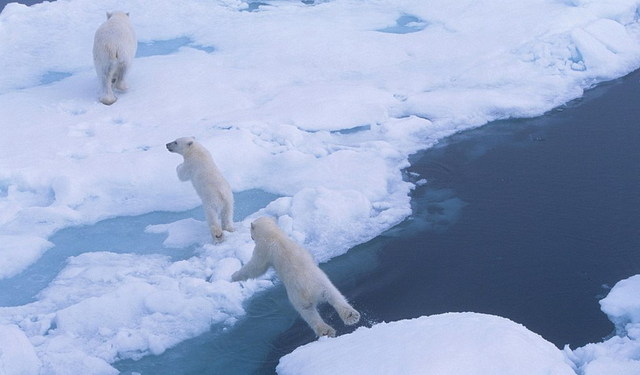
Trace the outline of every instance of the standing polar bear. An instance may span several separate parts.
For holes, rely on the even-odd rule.
[[[166,144],[167,149],[171,152],[177,153],[183,156],[184,161],[177,166],[177,176],[182,181],[191,180],[194,187],[202,202],[209,228],[214,241],[218,242],[223,240],[223,230],[234,232],[233,221],[233,213],[234,201],[231,188],[217,167],[207,149],[199,143],[192,137],[183,137]]]
[[[354,309],[332,283],[326,275],[315,263],[310,253],[286,236],[273,219],[268,217],[262,217],[255,220],[251,225],[251,236],[255,243],[255,247],[251,259],[239,270],[232,275],[232,281],[243,281],[249,278],[255,278],[265,273],[270,266],[274,267],[278,276],[284,285],[291,303],[301,316],[314,331],[317,336],[335,336],[335,329],[325,323],[318,312],[317,307],[320,303],[327,302],[336,310],[345,324],[350,325],[356,324],[360,318],[360,313]]]
[[[137,43],[135,34],[129,20],[129,14],[121,11],[115,11],[117,12],[107,13],[107,19],[97,30],[94,37],[93,56],[95,68],[99,79],[101,80],[102,92],[100,100],[104,105],[112,105],[117,99],[113,92],[113,87],[121,91],[126,91],[128,87],[125,81],[125,76],[131,65],[137,49]]]

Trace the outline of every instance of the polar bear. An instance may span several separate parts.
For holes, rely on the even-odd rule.
[[[101,81],[102,93],[100,100],[103,104],[110,105],[114,103],[117,99],[113,92],[113,87],[121,91],[126,91],[128,87],[125,81],[125,76],[131,65],[137,49],[137,43],[135,33],[129,21],[129,14],[121,11],[115,11],[117,12],[107,13],[107,19],[97,30],[94,37],[93,54],[94,64],[98,77]]]
[[[234,232],[233,221],[234,200],[231,188],[217,167],[207,149],[192,137],[183,137],[166,144],[166,148],[171,152],[177,153],[183,156],[184,161],[176,168],[178,177],[182,181],[191,180],[194,187],[202,202],[208,224],[214,241],[218,242],[223,240],[223,230]]]
[[[232,275],[232,281],[242,281],[263,275],[272,265],[285,287],[289,300],[301,316],[314,331],[317,336],[335,336],[335,330],[323,321],[317,309],[318,304],[328,302],[338,313],[343,322],[348,325],[356,324],[360,318],[360,313],[354,309],[332,283],[323,271],[317,266],[309,252],[289,238],[278,226],[273,218],[267,217],[261,217],[251,223],[251,236],[255,243],[255,247],[251,259],[239,270]]]

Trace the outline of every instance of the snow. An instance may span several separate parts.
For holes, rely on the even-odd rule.
[[[229,282],[229,276],[250,258],[253,245],[247,228],[251,219],[263,215],[274,215],[288,234],[305,245],[319,262],[332,258],[396,225],[411,213],[409,193],[413,187],[401,174],[410,154],[429,147],[445,136],[501,118],[539,115],[578,96],[596,83],[622,76],[640,66],[638,0],[532,0],[514,1],[333,0],[308,4],[292,0],[270,0],[258,5],[239,0],[185,1],[66,0],[26,6],[10,2],[0,14],[0,116],[2,123],[0,166],[0,284],[26,274],[57,244],[49,240],[63,229],[155,212],[185,212],[201,204],[190,184],[179,182],[174,171],[180,159],[166,151],[164,144],[180,136],[194,136],[207,147],[234,190],[237,205],[247,208],[236,219],[236,230],[220,245],[209,244],[203,220],[185,217],[169,222],[149,224],[140,233],[167,237],[157,250],[110,251],[106,241],[68,258],[61,271],[25,305],[0,307],[0,349],[18,342],[23,362],[1,357],[0,368],[28,372],[39,366],[42,374],[113,374],[113,361],[157,354],[216,325],[231,326],[244,314],[243,301],[274,283],[274,274],[242,284]],[[130,90],[110,107],[97,102],[99,87],[91,56],[93,34],[108,10],[127,10],[141,45],[129,77]],[[614,320],[633,315],[630,309],[620,314],[602,305]],[[262,198],[252,202],[249,192],[260,192]],[[636,340],[627,324],[627,336],[617,339]],[[591,362],[592,368],[606,364],[604,360]]]
[[[322,339],[299,348],[281,358],[277,368],[278,374],[316,375],[327,374],[388,374],[392,373],[415,374],[468,374],[569,375],[575,373],[558,348],[524,327],[505,318],[475,313],[448,313],[389,323],[380,323],[370,328],[362,327],[350,334],[331,339]]]
[[[616,326],[616,335],[599,343],[592,343],[572,351],[569,347],[565,348],[568,357],[578,365],[582,375],[604,375],[608,374],[631,375],[640,374],[640,275],[636,275],[621,281],[614,286],[606,297],[600,301],[602,310]]]
[[[44,251],[53,246],[50,242],[43,238],[34,236],[24,235],[13,235],[7,234],[5,235],[0,235],[0,243],[8,249],[19,249],[22,251],[11,251],[3,252],[3,257],[0,258],[0,278],[5,278],[11,276],[16,273],[14,269],[23,269],[27,267],[40,257]]]
[[[35,351],[24,332],[14,325],[0,325],[0,337],[4,338],[0,342],[0,375],[38,375],[41,366],[41,363],[37,356]]]

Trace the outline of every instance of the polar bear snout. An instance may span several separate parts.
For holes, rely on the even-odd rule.
[[[194,145],[195,139],[192,137],[183,137],[175,140],[166,144],[166,148],[171,152],[179,153],[183,155]],[[199,145],[194,148],[203,148]]]

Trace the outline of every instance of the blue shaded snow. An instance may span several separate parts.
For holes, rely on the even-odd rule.
[[[68,72],[48,71],[41,77],[40,82],[41,85],[44,85],[59,81],[60,81],[71,76],[72,74]]]
[[[269,4],[264,2],[256,1],[254,2],[249,2],[247,8],[242,10],[245,11],[252,12],[259,11],[261,6],[268,6]]]
[[[396,25],[391,26],[376,30],[378,31],[387,33],[404,34],[417,32],[422,30],[428,25],[425,21],[415,16],[411,15],[401,15],[396,21]]]
[[[360,125],[362,126],[358,126],[351,128],[343,129],[332,131],[329,132],[332,134],[343,134],[341,135],[353,134],[365,131],[367,131],[371,130],[371,126],[369,125]]]
[[[137,48],[136,57],[146,57],[160,55],[167,55],[175,53],[182,47],[187,47],[203,51],[207,53],[211,53],[215,51],[215,48],[211,46],[205,46],[197,44],[189,37],[185,36],[166,40],[155,40],[148,42],[139,42]]]
[[[102,252],[148,254],[159,254],[169,256],[173,262],[191,257],[197,245],[192,245],[183,249],[167,248],[162,246],[167,234],[145,233],[145,228],[150,225],[167,223],[189,218],[193,218],[202,221],[206,220],[201,206],[191,210],[180,212],[154,212],[137,216],[113,218],[101,221],[93,225],[62,229],[49,239],[54,245],[39,260],[26,270],[14,277],[0,280],[0,306],[19,306],[35,301],[38,293],[50,284],[57,275],[65,266],[69,257],[90,252]],[[240,221],[277,198],[278,196],[261,190],[253,189],[234,194],[235,206],[234,221]]]

